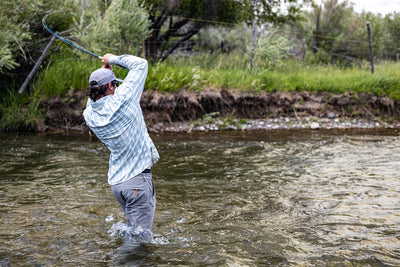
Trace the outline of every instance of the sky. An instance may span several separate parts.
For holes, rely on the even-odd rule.
[[[384,15],[393,12],[393,11],[400,12],[400,1],[398,0],[352,0],[348,1],[354,3],[354,7],[355,11],[360,12],[363,10],[372,12],[376,13],[380,13]]]

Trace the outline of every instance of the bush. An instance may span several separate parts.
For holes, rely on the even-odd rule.
[[[26,95],[22,96],[15,92],[7,88],[1,95],[0,110],[0,115],[1,121],[0,126],[0,130],[11,131],[35,131],[39,122],[44,116],[38,108],[38,100],[32,100],[28,97]]]

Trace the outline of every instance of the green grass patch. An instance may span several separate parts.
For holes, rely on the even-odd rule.
[[[375,66],[375,74],[371,75],[369,65],[344,67],[335,65],[309,64],[295,60],[285,60],[278,64],[267,64],[255,61],[253,70],[249,69],[248,55],[235,54],[204,54],[172,57],[162,63],[150,64],[146,84],[146,90],[157,90],[161,92],[174,92],[182,89],[200,92],[200,91],[211,88],[218,89],[227,89],[238,92],[254,92],[252,93],[279,91],[298,91],[344,93],[365,93],[370,92],[379,95],[386,95],[395,100],[400,99],[400,62],[382,62]],[[47,66],[38,73],[29,90],[21,96],[17,92],[17,88],[2,90],[0,98],[0,129],[14,131],[34,129],[38,122],[44,118],[38,104],[40,100],[47,97],[56,96],[68,99],[68,95],[75,90],[84,90],[87,86],[90,73],[102,65],[100,61],[93,58],[76,58],[65,55],[61,57],[53,56]],[[114,66],[117,77],[124,78],[127,70]]]
[[[38,109],[39,103],[39,99],[34,100],[26,94],[22,95],[15,91],[7,88],[1,93],[0,110],[0,130],[9,131],[34,131],[36,127],[39,122],[39,120],[43,119],[43,113]]]
[[[96,62],[89,60],[56,59],[49,63],[45,69],[41,71],[33,86],[35,94],[39,94],[49,96],[60,96],[70,90],[86,88],[88,84],[88,79],[91,72],[102,65]]]
[[[287,60],[272,68],[258,68],[256,63],[253,70],[249,70],[247,61],[240,57],[232,57],[220,55],[206,57],[202,55],[188,58],[172,58],[164,63],[158,64],[150,68],[147,83],[147,88],[166,92],[172,92],[183,88],[186,89],[200,91],[207,88],[228,89],[236,91],[264,92],[279,91],[301,91],[342,93],[346,92],[355,93],[363,93],[370,92],[380,95],[385,94],[394,99],[400,99],[400,63],[394,62],[384,62],[375,66],[375,74],[372,75],[368,65],[347,67],[331,65],[306,65],[301,62],[293,60]]]
[[[394,99],[400,99],[400,63],[394,62],[384,62],[375,66],[375,75],[370,73],[369,65],[346,67],[331,65],[306,64],[296,60],[285,60],[277,65],[270,65],[255,61],[253,70],[249,70],[248,57],[238,54],[217,54],[213,55],[201,54],[202,55],[182,56],[172,57],[162,63],[150,64],[146,84],[146,90],[157,90],[161,92],[172,92],[183,89],[195,91],[201,91],[208,88],[223,89],[229,89],[235,91],[264,92],[279,91],[298,91],[344,93],[344,92],[357,93],[371,92],[380,95],[385,94]],[[100,62],[93,59],[76,60],[61,58],[55,58],[39,75],[34,85],[35,95],[60,96],[71,90],[87,88],[89,75],[92,71],[101,66]],[[123,78],[126,74],[125,70],[114,66],[118,76]]]

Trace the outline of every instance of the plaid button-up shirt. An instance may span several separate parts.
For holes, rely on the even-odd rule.
[[[109,59],[109,64],[117,64],[128,68],[129,72],[121,85],[116,89],[114,94],[106,96],[94,102],[88,99],[86,107],[83,114],[87,125],[95,134],[108,148],[111,152],[109,162],[108,181],[111,186],[128,180],[134,177],[150,166],[156,163],[159,159],[159,155],[157,150],[149,136],[140,105],[140,98],[143,91],[148,69],[147,62],[145,59],[129,55],[113,56]]]

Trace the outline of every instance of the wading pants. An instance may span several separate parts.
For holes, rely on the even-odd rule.
[[[152,230],[152,227],[156,202],[154,185],[152,179],[152,175],[150,170],[146,169],[145,171],[131,179],[122,183],[111,186],[112,191],[122,208],[127,218],[127,225],[135,230],[139,225],[144,229]]]

